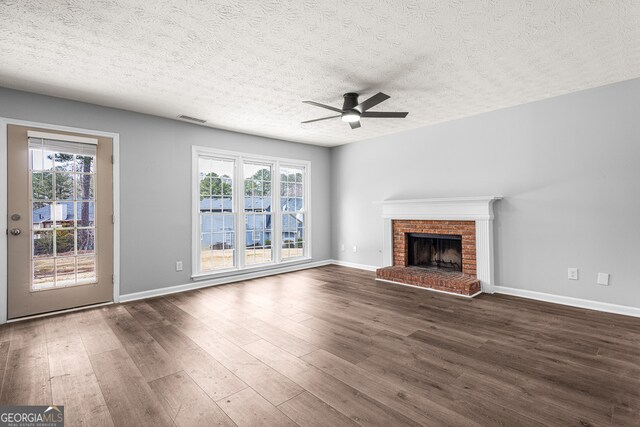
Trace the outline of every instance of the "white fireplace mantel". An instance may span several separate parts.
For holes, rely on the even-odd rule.
[[[493,203],[503,198],[499,196],[482,196],[477,197],[440,198],[434,199],[391,200],[376,202],[382,206],[382,216],[384,225],[383,244],[383,266],[389,266],[393,264],[393,239],[392,220],[463,220],[476,222],[476,266],[477,276],[481,283],[483,293],[494,293],[494,262],[493,239]]]
[[[493,202],[502,198],[498,196],[487,196],[485,197],[468,197],[424,199],[392,200],[376,202],[382,206],[382,217],[394,219],[420,219],[443,220],[489,220],[493,219]]]

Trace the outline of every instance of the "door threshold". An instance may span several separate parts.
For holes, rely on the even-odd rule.
[[[104,306],[115,304],[111,301],[108,302],[100,303],[88,305],[66,309],[55,311],[38,314],[10,319],[8,319],[6,323],[13,323],[21,321],[34,319],[39,318],[52,316],[78,311]]]

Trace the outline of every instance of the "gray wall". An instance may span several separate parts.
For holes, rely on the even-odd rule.
[[[372,202],[389,199],[500,195],[506,198],[495,205],[496,285],[631,306],[640,307],[640,79],[629,81],[427,127],[338,147],[332,150],[332,179],[333,257],[344,261],[380,266],[382,261],[382,226],[379,207]],[[610,287],[596,285],[597,272],[611,273]],[[567,267],[579,267],[579,281],[567,281]],[[355,254],[352,250],[354,243],[359,248]]]
[[[312,161],[313,257],[317,260],[332,258],[369,265],[381,265],[382,226],[379,207],[372,202],[387,199],[446,197],[480,195],[505,195],[505,200],[497,203],[495,229],[497,264],[496,279],[497,285],[640,307],[640,123],[640,79],[612,85],[331,149],[287,142],[202,127],[146,115],[0,88],[0,116],[121,133],[121,294],[189,283],[191,249],[190,182],[190,146],[197,145]],[[610,287],[595,285],[597,271],[611,273]],[[567,267],[580,267],[580,281],[567,281]],[[185,261],[185,272],[174,271],[175,260]],[[351,252],[355,243],[359,252]]]
[[[121,199],[121,294],[131,293],[189,283],[191,259],[191,145],[198,145],[280,157],[308,160],[312,161],[312,254],[314,260],[330,259],[330,245],[326,230],[330,230],[330,150],[326,148],[282,141],[203,127],[167,119],[56,98],[0,88],[0,117],[4,117],[120,133]],[[183,260],[185,268],[182,272],[175,272],[176,260]]]

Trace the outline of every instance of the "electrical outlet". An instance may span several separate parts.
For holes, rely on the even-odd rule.
[[[578,268],[568,268],[568,279],[571,280],[578,280]]]
[[[597,284],[605,286],[608,286],[609,284],[609,274],[607,273],[603,273],[599,272],[597,278]]]
[[[183,269],[183,262],[181,261],[177,261],[176,264],[176,271],[182,271]]]
[[[354,245],[353,248],[353,252],[356,253],[357,251],[357,245]]]
[[[344,252],[345,250],[345,245],[343,244],[341,244],[341,251]]]

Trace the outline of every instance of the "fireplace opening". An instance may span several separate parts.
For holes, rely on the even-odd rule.
[[[462,236],[458,235],[448,235],[417,233],[408,233],[408,265],[417,267],[444,270],[445,271],[462,271]]]

